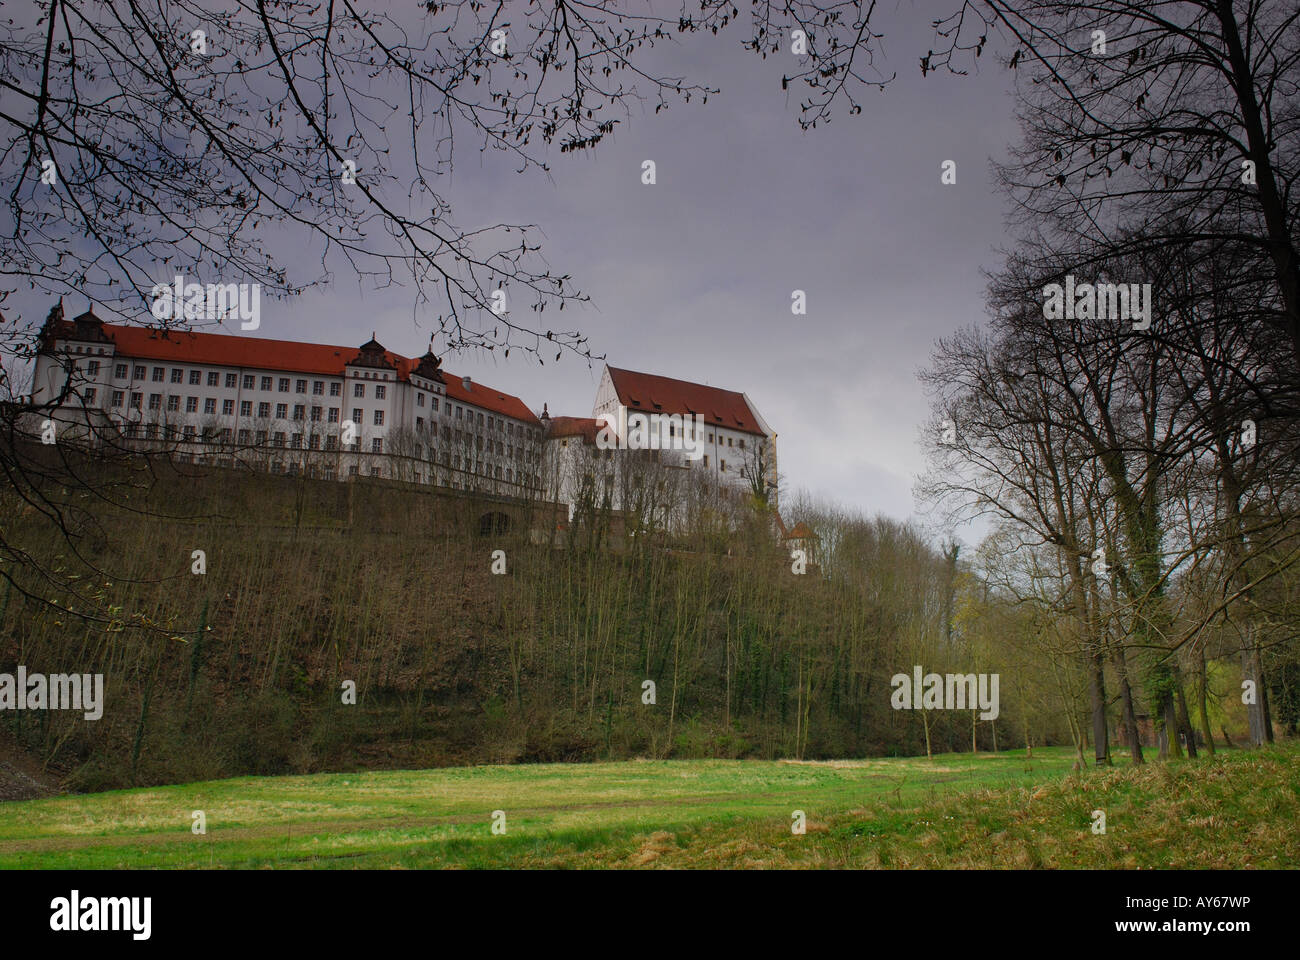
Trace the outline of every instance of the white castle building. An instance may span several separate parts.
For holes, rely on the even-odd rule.
[[[432,351],[412,360],[389,351],[373,337],[357,348],[104,323],[90,310],[68,321],[59,302],[41,330],[31,395],[37,411],[33,432],[134,449],[162,449],[181,461],[332,479],[371,476],[570,503],[586,495],[624,510],[634,498],[630,491],[651,466],[661,474],[656,483],[665,490],[671,477],[690,479],[698,490],[761,491],[775,506],[776,478],[775,434],[745,394],[607,366],[603,372],[591,418],[536,416],[518,397],[446,372]],[[638,470],[626,470],[621,493],[615,478],[620,466],[633,463]]]

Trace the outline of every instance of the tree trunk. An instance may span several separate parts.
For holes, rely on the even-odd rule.
[[[1202,731],[1207,749],[1211,757],[1215,756],[1215,746],[1208,716],[1207,698],[1208,694],[1208,676],[1204,644],[1198,646],[1198,697],[1199,717]]]
[[[1193,759],[1197,757],[1197,748],[1195,742],[1195,732],[1191,726],[1180,669],[1175,663],[1171,671],[1175,701],[1180,731],[1185,738],[1188,757]]]
[[[1114,646],[1113,659],[1120,685],[1124,729],[1133,762],[1136,766],[1144,763],[1139,731],[1135,713],[1134,701],[1128,675],[1125,653],[1121,644]]]
[[[1095,762],[1098,767],[1110,764],[1109,745],[1106,712],[1106,702],[1102,653],[1100,645],[1094,645],[1091,664],[1092,668],[1089,687]]]

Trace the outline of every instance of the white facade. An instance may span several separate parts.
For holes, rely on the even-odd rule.
[[[638,412],[649,418],[671,418],[658,439],[663,446],[660,461],[695,472],[702,472],[717,482],[740,488],[752,488],[752,476],[760,473],[774,507],[777,494],[776,435],[745,394],[643,374],[630,374],[635,378],[662,383],[662,395],[655,395],[656,386],[646,384],[644,397],[638,395],[638,386],[619,388],[608,364],[603,371],[591,416],[607,421],[620,437],[630,436],[629,417]],[[743,426],[727,420],[724,404],[732,407],[740,402],[750,417]],[[688,389],[697,399],[681,395],[681,391]]]
[[[56,309],[47,322],[35,366],[32,400],[61,431],[90,435],[92,442],[167,447],[182,461],[254,466],[276,472],[335,478],[370,475],[515,495],[536,490],[540,482],[541,423],[519,400],[487,386],[444,374],[432,353],[413,361],[386,352],[374,339],[360,348],[329,347],[208,334],[158,333],[103,323],[88,313],[69,323]],[[312,369],[293,370],[257,360],[280,353],[300,353]]]

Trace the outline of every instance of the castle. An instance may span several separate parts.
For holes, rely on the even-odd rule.
[[[650,485],[666,496],[669,485],[709,492],[755,492],[776,506],[776,435],[744,393],[605,366],[590,418],[551,417],[545,403],[539,415],[517,397],[445,371],[432,351],[411,359],[387,350],[374,336],[356,348],[106,323],[89,310],[69,321],[60,303],[51,311],[40,333],[31,397],[37,421],[59,440],[77,439],[135,449],[164,449],[177,461],[339,480],[365,475],[533,500],[540,497],[569,504],[572,512],[585,496],[621,511],[634,491]],[[628,421],[672,421],[652,449],[627,449]]]

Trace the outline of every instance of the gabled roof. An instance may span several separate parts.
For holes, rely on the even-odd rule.
[[[757,417],[742,393],[651,374],[642,373],[608,366],[607,370],[620,402],[631,411],[668,414],[701,415],[707,425],[764,436]]]
[[[360,353],[365,353],[393,369],[397,380],[406,382],[418,362],[384,349],[373,339],[361,348],[169,329],[160,329],[103,323],[98,326],[122,354],[130,358],[192,364],[260,369],[338,377],[343,376],[345,365],[355,363]],[[443,369],[447,397],[540,427],[538,419],[520,399],[480,383],[473,383],[467,392],[459,378]],[[48,333],[58,339],[74,339],[76,334],[73,323],[56,319]]]

